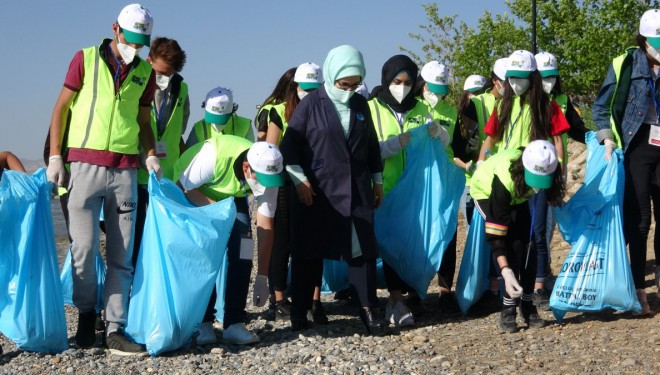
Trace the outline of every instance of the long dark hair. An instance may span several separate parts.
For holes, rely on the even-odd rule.
[[[521,155],[519,158],[512,160],[509,170],[511,176],[514,184],[515,195],[522,198],[530,198],[533,194],[533,190],[525,183],[525,171]],[[550,188],[546,190],[546,198],[548,205],[555,206],[561,206],[563,203],[563,199],[566,192],[564,180],[562,176],[561,169],[558,165],[553,175],[553,182]],[[520,151],[525,150],[521,146]]]
[[[284,72],[284,73],[279,79],[273,91],[262,104],[262,107],[266,105],[274,105],[279,104],[285,101],[287,94],[291,89],[292,82],[295,89],[294,76],[297,68],[293,67]]]
[[[468,139],[471,137],[471,133],[473,129],[472,129],[467,126],[473,124],[468,117],[464,114],[471,102],[470,96],[471,92],[464,90],[460,97],[457,111],[458,115],[459,128],[462,136],[464,139]]]
[[[543,91],[541,77],[538,71],[534,71],[529,75],[530,87],[526,93],[521,97],[521,101],[523,101],[530,106],[531,118],[530,142],[536,140],[550,138],[550,116],[551,114],[549,96]],[[501,141],[504,137],[505,132],[508,128],[512,119],[512,109],[515,96],[512,89],[506,79],[505,90],[501,103],[498,119],[499,126],[497,130],[496,141]]]

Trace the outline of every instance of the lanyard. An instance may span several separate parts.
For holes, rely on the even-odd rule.
[[[507,148],[512,136],[512,133],[516,125],[522,114],[523,108],[523,103],[521,103],[520,106],[520,110],[514,122],[510,125],[508,135],[505,141],[504,149],[506,149]]]
[[[161,133],[160,135],[160,128],[161,122],[166,104],[167,98],[163,97],[161,101],[161,103],[160,107],[157,112],[155,106],[156,105],[152,105],[152,109],[154,110],[156,119],[157,129],[159,137],[159,140],[162,135]],[[154,99],[154,104],[155,104],[155,100]]]
[[[653,99],[657,116],[656,123],[657,125],[660,121],[660,107],[657,100],[653,81],[650,77],[648,80],[649,86],[651,90],[651,96]]]

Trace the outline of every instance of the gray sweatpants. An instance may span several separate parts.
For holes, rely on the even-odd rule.
[[[68,207],[70,219],[70,231],[73,242],[72,248],[73,302],[80,312],[90,312],[95,310],[97,295],[97,275],[94,256],[100,247],[99,216],[103,207],[106,233],[106,262],[107,268],[104,291],[105,321],[112,323],[113,328],[126,325],[128,300],[133,277],[132,257],[135,211],[137,203],[137,172],[135,168],[121,169],[104,167],[81,162],[72,162],[71,167],[71,176],[69,184],[69,198]]]

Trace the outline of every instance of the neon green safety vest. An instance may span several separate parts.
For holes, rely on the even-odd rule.
[[[492,184],[496,175],[510,194],[512,198],[510,205],[516,205],[525,202],[527,198],[521,198],[516,196],[514,183],[511,177],[509,170],[512,161],[518,158],[522,155],[522,151],[515,149],[510,149],[501,151],[484,161],[472,176],[470,194],[474,200],[480,200],[487,199],[491,196]]]
[[[503,135],[503,139],[495,144],[497,152],[510,149],[516,149],[520,147],[524,147],[530,142],[531,120],[531,114],[530,107],[526,102],[522,109],[520,103],[521,99],[519,96],[514,97],[509,124],[500,124],[497,126],[507,126]],[[501,108],[501,102],[497,105],[498,113]]]
[[[285,112],[286,102],[284,102],[272,106],[276,111],[280,118],[282,123],[282,129],[279,136],[278,145],[281,143],[283,137],[286,130],[288,126],[288,123],[285,117]],[[270,115],[268,119],[268,120],[270,124]]]
[[[139,100],[148,82],[152,69],[150,64],[136,57],[137,63],[133,63],[131,70],[115,95],[115,89],[114,76],[100,55],[100,48],[96,46],[83,49],[84,78],[81,90],[76,95],[71,105],[71,116],[67,144],[69,148],[78,148],[107,151],[123,154],[138,154],[139,135],[139,126],[137,120],[139,105]]]
[[[474,104],[476,112],[479,129],[480,145],[482,144],[486,136],[484,132],[484,128],[490,117],[492,112],[495,107],[497,103],[497,98],[493,94],[489,93],[482,93],[482,94],[472,97],[471,100]]]
[[[157,126],[157,121],[154,110],[151,111],[151,127],[156,143],[160,142],[165,144],[166,156],[159,155],[160,166],[163,171],[163,177],[174,180],[173,164],[179,159],[180,153],[180,145],[183,127],[184,107],[185,102],[188,95],[188,85],[182,81],[179,92],[168,120],[163,134],[159,134]],[[143,168],[138,168],[138,184],[145,185],[148,183],[148,172]],[[157,146],[155,151],[159,151]]]
[[[416,105],[408,116],[415,117],[419,115],[425,120],[424,123],[426,123],[427,116],[430,112],[433,121],[443,126],[448,132],[450,136],[450,141],[445,150],[450,162],[454,164],[454,153],[451,145],[453,141],[453,136],[456,124],[457,116],[457,109],[441,100],[439,100],[435,107],[431,109],[431,105],[423,98],[418,98],[419,102],[424,105]]]
[[[566,113],[568,102],[568,98],[566,94],[562,93],[553,98],[558,105],[561,109],[563,114],[567,114]],[[568,162],[568,133],[564,132],[561,136],[564,150],[563,160],[564,164]]]
[[[233,114],[232,115],[226,125],[221,132],[216,131],[211,124],[209,124],[203,119],[195,123],[193,127],[198,143],[202,143],[214,136],[219,134],[230,135],[234,135],[245,139],[251,129],[251,122],[249,119]]]
[[[422,110],[415,111],[415,109],[408,112],[403,122],[402,130],[396,117],[392,111],[387,105],[382,103],[376,98],[368,101],[372,117],[379,141],[385,141],[391,138],[399,136],[401,133],[420,126],[425,123],[425,116],[421,116]],[[394,155],[384,160],[383,181],[384,179],[384,193],[386,194],[395,186],[402,174],[405,166],[405,152],[402,150]],[[427,106],[425,104],[418,102],[416,106]]]
[[[613,59],[612,64],[613,70],[615,74],[616,82],[616,86],[610,104],[610,122],[612,133],[613,131],[614,140],[619,148],[623,148],[622,139],[618,133],[617,126],[615,119],[613,115],[614,111],[615,101],[619,89],[619,85],[621,81],[621,76],[623,65],[627,58],[631,58],[632,60],[632,55],[637,48],[638,47],[631,47],[626,50],[623,54]]]
[[[199,142],[184,152],[175,164],[174,169],[177,176],[187,169],[188,165],[199,152],[205,143],[210,142],[215,146],[216,155],[213,179],[198,188],[208,198],[218,201],[230,197],[245,197],[245,188],[239,179],[235,176],[234,169],[234,163],[241,153],[250,148],[253,143],[246,139],[232,135],[224,135],[220,134],[212,137],[204,142]]]

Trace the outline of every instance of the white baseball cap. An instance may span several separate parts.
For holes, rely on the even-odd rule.
[[[508,62],[508,58],[499,58],[494,64],[493,71],[498,78],[503,81],[505,80],[506,76],[506,71]]]
[[[656,9],[650,9],[645,12],[640,19],[639,34],[645,37],[653,48],[660,48],[660,10]]]
[[[448,82],[449,74],[448,69],[445,65],[440,63],[437,61],[431,61],[424,65],[421,71],[421,76],[426,83],[430,91],[435,94],[443,94],[443,95],[448,93]]]
[[[323,82],[323,78],[322,69],[317,64],[313,63],[303,63],[297,67],[294,77],[294,81],[304,90],[316,89],[321,86]]]
[[[471,75],[465,80],[463,89],[466,90],[470,92],[474,92],[478,91],[482,89],[486,83],[486,78],[480,75]]]
[[[552,185],[554,174],[558,164],[556,150],[553,144],[545,140],[537,140],[529,143],[523,152],[522,159],[525,170],[525,181],[527,185],[533,188],[544,189],[550,188]]]
[[[233,95],[230,90],[222,87],[216,87],[207,94],[204,104],[205,112],[205,121],[211,124],[224,125],[228,122],[233,110]]]
[[[247,154],[247,160],[253,172],[257,175],[257,179],[260,184],[266,187],[274,187],[283,186],[284,182],[283,169],[283,157],[278,147],[272,143],[266,142],[255,142],[250,148]]]
[[[537,69],[536,62],[534,56],[531,52],[524,50],[515,50],[508,58],[505,77],[523,78],[527,78],[531,73]]]
[[[557,60],[553,54],[546,52],[541,52],[534,56],[535,58],[538,70],[542,77],[557,76],[559,75]]]
[[[126,42],[149,46],[150,46],[150,38],[153,26],[153,18],[149,10],[136,3],[137,4],[129,4],[122,9],[117,19],[117,22],[123,31]]]

